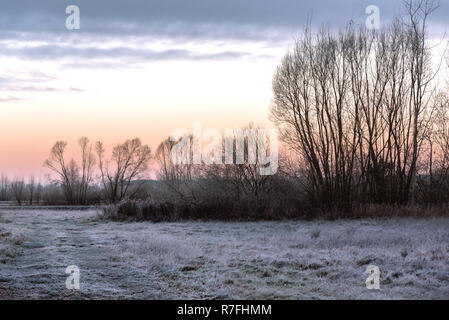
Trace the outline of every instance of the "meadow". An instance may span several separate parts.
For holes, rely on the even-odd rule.
[[[305,221],[217,222],[174,222],[170,223],[132,222],[114,222],[101,219],[100,210],[14,210],[2,209],[0,216],[0,298],[5,299],[213,299],[449,299],[449,218],[388,218],[327,221],[323,220]],[[80,270],[80,290],[67,290],[65,268],[70,265],[77,265]],[[380,270],[380,290],[368,290],[364,282],[368,276],[365,272],[368,265],[377,265]]]

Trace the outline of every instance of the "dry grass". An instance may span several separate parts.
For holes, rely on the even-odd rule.
[[[141,223],[100,222],[95,219],[96,212],[69,212],[23,211],[6,214],[6,218],[15,222],[3,225],[12,234],[23,233],[25,240],[21,246],[26,252],[0,266],[0,278],[7,280],[0,283],[19,296],[34,298],[53,298],[158,299],[162,298],[213,299],[231,298],[238,299],[449,299],[449,218],[407,218],[322,221],[209,222]],[[77,264],[81,270],[81,291],[68,294],[64,287],[65,267],[71,264]],[[370,264],[377,265],[381,271],[381,289],[373,291],[365,288],[366,268]]]
[[[353,207],[351,210],[347,211],[326,212],[318,215],[320,218],[333,220],[336,219],[355,219],[378,218],[388,218],[407,217],[422,218],[445,217],[449,217],[449,207],[443,206],[429,206],[425,207],[417,206],[391,205],[379,204],[369,204],[371,205],[357,206]]]
[[[431,206],[427,207],[395,205],[382,205],[374,204],[359,206],[355,206],[349,210],[343,211],[340,209],[333,211],[325,211],[311,210],[308,212],[303,211],[294,213],[294,210],[280,211],[275,214],[272,208],[266,208],[260,212],[255,212],[250,210],[240,208],[236,211],[229,207],[217,205],[214,207],[210,207],[206,204],[172,203],[160,203],[153,201],[127,200],[118,204],[107,206],[102,208],[102,212],[98,218],[99,220],[120,221],[125,221],[129,222],[138,221],[166,222],[187,221],[191,220],[198,221],[267,221],[291,219],[325,219],[329,220],[346,219],[384,218],[403,217],[427,218],[434,217],[449,217],[449,207],[441,206]]]
[[[0,212],[0,264],[6,264],[10,259],[14,258],[22,253],[20,246],[24,242],[24,237],[19,234],[14,234],[7,229],[8,225],[7,224],[11,223],[11,220],[5,218],[3,213]]]

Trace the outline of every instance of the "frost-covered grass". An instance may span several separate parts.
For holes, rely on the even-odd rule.
[[[15,257],[21,253],[20,246],[24,240],[23,236],[19,234],[8,231],[12,228],[7,228],[4,226],[12,222],[11,220],[5,218],[0,211],[0,264],[6,264],[10,259]]]
[[[449,218],[410,218],[322,221],[236,222],[122,223],[98,221],[95,211],[24,211],[4,211],[3,218],[10,223],[0,222],[0,230],[23,236],[21,243],[13,245],[23,252],[0,263],[0,298],[54,298],[157,299],[161,298],[212,299],[402,299],[449,299]],[[81,268],[81,291],[72,292],[65,289],[65,267],[74,264]],[[366,267],[371,264],[379,266],[381,273],[380,290],[369,290],[365,287]]]

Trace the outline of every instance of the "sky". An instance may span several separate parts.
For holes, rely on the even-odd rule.
[[[325,25],[334,28],[343,27],[350,19],[363,25],[367,16],[365,10],[368,5],[377,5],[380,9],[381,25],[388,22],[401,9],[401,1],[381,0],[225,0],[69,0],[2,0],[0,6],[0,172],[6,172],[11,176],[42,176],[50,171],[42,166],[53,144],[59,139],[69,142],[68,156],[76,154],[78,137],[87,136],[92,142],[102,140],[110,152],[112,146],[129,138],[139,137],[155,151],[159,143],[178,127],[191,131],[193,121],[201,121],[204,128],[230,129],[240,127],[250,122],[271,127],[268,117],[271,98],[271,81],[277,65],[297,35],[310,20],[313,28]],[[431,16],[431,33],[440,38],[448,24],[449,2],[441,1],[440,9]],[[80,30],[66,29],[66,8],[70,5],[77,5],[80,10]]]

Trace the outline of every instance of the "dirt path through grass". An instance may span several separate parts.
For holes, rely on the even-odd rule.
[[[58,299],[63,298],[86,299],[96,298],[115,299],[137,297],[150,299],[161,298],[165,284],[160,277],[154,277],[144,268],[136,268],[133,264],[115,258],[117,254],[114,243],[115,236],[113,232],[104,232],[98,228],[98,223],[89,221],[89,217],[95,216],[96,212],[65,212],[13,211],[5,215],[13,226],[12,230],[21,236],[23,242],[15,245],[20,247],[16,252],[16,256],[7,258],[0,266],[0,297],[2,293],[7,298],[33,298]],[[66,275],[65,270],[68,265],[75,265],[80,268],[81,290],[66,290],[65,285]]]

